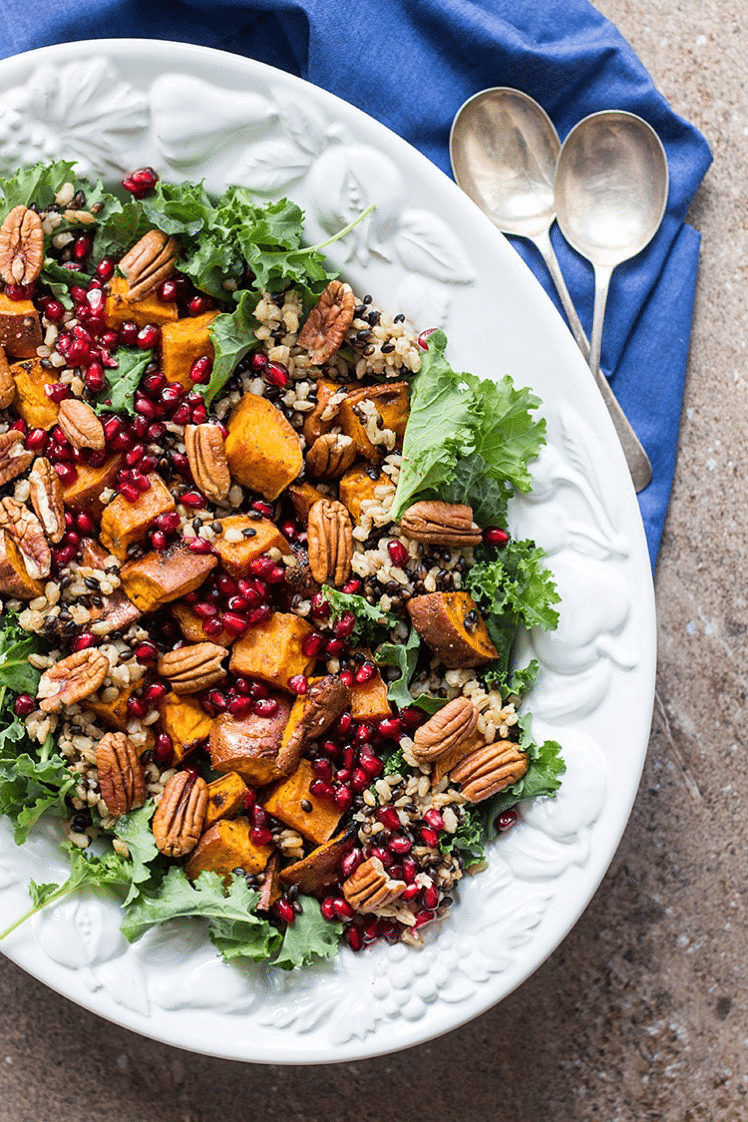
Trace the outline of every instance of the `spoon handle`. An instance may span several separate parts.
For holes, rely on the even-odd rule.
[[[557,291],[574,338],[586,360],[589,356],[590,346],[569,293],[561,271],[560,266],[550,239],[549,230],[545,230],[541,234],[528,238],[541,253]]]
[[[593,323],[588,364],[599,385],[605,380],[600,368],[602,332],[609,287],[614,267],[594,264],[595,284]]]

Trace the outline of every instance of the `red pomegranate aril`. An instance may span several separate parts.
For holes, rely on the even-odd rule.
[[[388,830],[401,830],[401,824],[397,810],[391,806],[377,808],[376,815],[377,820],[383,824]]]
[[[138,466],[141,473],[147,475],[154,471],[158,465],[158,458],[152,454],[146,454],[141,460]]]
[[[57,462],[53,465],[63,485],[70,485],[76,481],[78,477],[77,469],[67,463],[61,462]]]
[[[354,743],[363,744],[369,742],[373,733],[373,729],[372,725],[366,722],[361,722],[356,729],[354,735]]]
[[[159,515],[154,519],[154,523],[157,528],[167,533],[172,533],[178,529],[181,520],[179,515],[175,512],[170,512]]]
[[[273,616],[273,609],[268,605],[263,605],[252,610],[248,615],[248,623],[252,626],[268,621]],[[289,680],[289,688],[293,688],[291,686]],[[298,692],[306,692],[304,691],[295,691]]]
[[[132,434],[139,440],[143,439],[147,430],[149,423],[146,417],[136,416],[130,422],[130,429]]]
[[[348,638],[353,632],[356,625],[356,616],[351,612],[344,612],[336,622],[333,627],[334,634],[339,638]]]
[[[151,704],[160,702],[167,695],[167,687],[161,682],[153,682],[146,690],[144,696],[145,700]]]
[[[113,451],[124,452],[128,450],[132,447],[133,441],[129,433],[122,431],[116,431],[109,442]]]
[[[519,816],[516,808],[509,808],[501,813],[495,818],[493,823],[494,827],[498,833],[505,833],[514,828],[518,821]]]
[[[416,918],[414,926],[417,929],[429,923],[433,922],[436,918],[436,911],[428,909],[423,909],[416,914]]]
[[[325,640],[323,636],[317,633],[313,633],[306,636],[302,643],[301,649],[302,653],[305,657],[317,657],[322,651],[325,645]]]
[[[422,895],[422,900],[424,907],[430,910],[434,910],[438,907],[439,901],[439,891],[433,886],[423,888]]]
[[[218,615],[218,610],[216,606],[208,601],[201,601],[194,603],[192,609],[198,617],[205,620],[213,618]]]
[[[375,664],[369,660],[365,660],[355,673],[355,682],[358,684],[364,684],[370,681],[374,676],[376,672]]]
[[[429,328],[420,333],[417,340],[417,343],[420,348],[424,350],[428,350],[428,338],[438,329],[434,328]]]
[[[207,695],[207,700],[219,711],[225,711],[227,707],[227,700],[224,694],[219,689],[211,689]]]
[[[185,402],[181,402],[174,410],[170,419],[173,424],[181,425],[185,425],[189,424],[192,418],[192,414],[189,405]]]
[[[270,824],[270,816],[266,809],[262,805],[256,804],[253,809],[251,817],[253,826],[266,827]]]
[[[162,372],[157,370],[150,373],[145,376],[142,381],[142,389],[149,394],[155,395],[159,393],[167,384],[165,376]]]
[[[234,596],[238,593],[238,585],[236,581],[227,574],[221,573],[216,580],[216,585],[220,593],[227,598]]]
[[[287,688],[298,695],[304,695],[308,692],[309,684],[307,676],[302,674],[299,674],[290,676],[287,682]]]
[[[332,780],[332,767],[329,760],[319,757],[312,761],[312,770],[316,778],[318,778],[328,783]]]
[[[140,719],[147,715],[148,709],[147,704],[143,698],[129,697],[126,708],[129,716]]]
[[[255,791],[251,788],[249,788],[244,795],[243,802],[243,809],[246,811],[251,811],[255,805],[257,796]]]
[[[399,715],[400,719],[405,725],[407,730],[413,730],[419,727],[427,718],[427,714],[421,709],[415,706],[410,706],[400,710]]]
[[[435,808],[431,808],[425,812],[424,819],[428,826],[437,831],[441,831],[445,829],[445,824],[442,814]]]
[[[343,640],[337,639],[331,639],[326,642],[325,647],[325,654],[331,657],[335,657],[345,651],[346,645]]]
[[[381,775],[384,769],[383,763],[377,756],[366,756],[360,757],[360,766],[371,778],[375,778]]]
[[[172,757],[173,749],[171,738],[166,734],[161,733],[157,737],[154,749],[154,757],[159,764],[166,764],[170,763]]]
[[[105,257],[100,260],[96,267],[96,275],[100,280],[105,282],[111,279],[114,274],[115,264],[113,258]]]
[[[335,903],[335,897],[331,896],[327,896],[321,903],[320,908],[321,913],[326,920],[331,921],[336,920]]]
[[[44,385],[44,392],[47,397],[55,403],[59,403],[67,399],[70,395],[70,386],[64,383],[52,383]]]
[[[353,722],[352,715],[348,712],[343,712],[333,727],[334,735],[344,737],[350,732]]]
[[[176,301],[178,296],[178,286],[173,280],[169,279],[162,282],[157,289],[157,296],[160,301],[166,303],[172,303]]]
[[[97,362],[93,362],[87,369],[84,379],[87,388],[93,393],[98,393],[102,391],[106,384],[106,377],[102,365]]]
[[[224,629],[223,622],[219,619],[210,619],[202,621],[202,630],[205,635],[210,638],[215,638],[223,633]]]
[[[55,342],[55,349],[64,356],[66,356],[72,343],[72,339],[70,335],[64,332],[59,334]]]
[[[160,421],[156,421],[150,423],[147,427],[145,435],[147,439],[150,443],[157,443],[162,440],[166,433],[166,425]]]
[[[350,784],[352,790],[356,793],[360,793],[369,786],[371,779],[367,772],[361,768],[356,768],[352,774]]]
[[[24,443],[26,449],[34,451],[43,451],[47,444],[48,434],[44,429],[32,429],[26,436]]]
[[[390,851],[398,856],[402,856],[410,852],[412,848],[412,842],[406,836],[399,836],[391,839],[389,846]]]
[[[274,386],[282,388],[286,387],[290,381],[290,377],[287,369],[284,365],[277,362],[268,362],[263,371],[263,376],[268,383]]]
[[[197,509],[203,508],[205,505],[205,500],[202,494],[199,491],[191,490],[184,493],[179,500],[184,505],[190,508]]]
[[[205,385],[209,383],[213,366],[213,360],[207,355],[202,355],[195,360],[191,366],[189,375],[191,380],[196,384]]]
[[[353,801],[353,793],[346,784],[342,784],[334,788],[333,802],[336,808],[342,811],[348,810]]]
[[[72,285],[70,288],[70,294],[73,300],[77,305],[82,304],[86,301],[87,291],[85,288],[80,285]]]
[[[407,548],[399,540],[393,539],[387,543],[387,550],[391,560],[394,565],[400,568],[405,568],[409,559],[409,554]]]
[[[250,367],[254,373],[260,373],[264,370],[268,363],[268,357],[262,352],[256,351],[252,353],[250,360]]]
[[[133,469],[130,473],[130,482],[139,492],[143,493],[151,488],[151,483],[142,472]]]
[[[103,426],[105,438],[107,442],[112,441],[123,429],[123,425],[121,420],[117,415],[104,422]]]
[[[226,612],[221,615],[220,620],[222,628],[234,635],[242,635],[249,629],[249,621],[247,617],[234,612]]]
[[[394,945],[400,941],[400,929],[395,921],[380,920],[379,925],[379,930],[380,938],[384,939],[389,944]]]
[[[227,707],[229,712],[232,716],[239,717],[245,716],[251,711],[253,703],[250,698],[242,697],[234,697],[229,702]]]
[[[184,390],[178,383],[168,382],[163,388],[160,393],[160,401],[165,405],[169,406],[176,405],[184,396]]]
[[[77,547],[73,545],[67,545],[57,549],[54,553],[55,563],[61,568],[70,563],[76,555],[77,551]]]
[[[199,316],[212,309],[213,305],[213,301],[209,297],[202,295],[197,295],[188,300],[187,309],[190,316]]]
[[[419,886],[411,882],[402,893],[401,898],[403,901],[407,902],[416,898],[420,892]]]
[[[364,938],[361,928],[351,925],[344,930],[343,937],[353,952],[357,952],[361,950],[364,944]],[[338,918],[343,918],[339,916]]]
[[[420,871],[416,860],[411,856],[405,856],[402,862],[403,878],[409,884],[413,882]]]
[[[197,554],[206,555],[212,552],[213,548],[210,542],[203,538],[195,537],[187,540],[188,550]]]
[[[85,632],[76,637],[72,645],[72,651],[75,652],[90,648],[95,644],[96,640],[95,636],[89,632]]]
[[[136,198],[141,198],[151,190],[153,189],[158,181],[158,173],[151,167],[147,166],[130,173],[132,174],[122,180],[122,186]]]
[[[80,366],[85,365],[90,356],[90,343],[81,339],[74,339],[71,343],[67,355],[68,366]]]
[[[357,847],[352,849],[349,853],[345,854],[340,863],[341,871],[346,878],[351,876],[363,861],[363,853],[361,849]]]
[[[119,339],[118,332],[113,329],[108,329],[100,333],[98,340],[100,347],[110,350],[118,345]]]
[[[314,618],[321,619],[328,619],[331,613],[331,605],[321,593],[316,593],[312,596],[311,603],[311,613]]]
[[[506,545],[509,540],[509,533],[498,527],[488,527],[483,532],[483,539],[484,543],[498,547]]]
[[[281,897],[273,905],[271,910],[275,918],[291,926],[296,921],[296,914],[292,906],[285,897]]]
[[[369,856],[376,858],[382,862],[385,866],[390,867],[394,863],[393,858],[389,851],[379,846],[373,846],[370,851]]]
[[[204,404],[201,403],[191,408],[191,420],[193,424],[202,424],[206,422],[208,415],[207,409]]]
[[[58,323],[63,319],[65,312],[64,306],[58,301],[54,300],[50,300],[47,304],[44,310],[44,315],[50,323]]]
[[[126,321],[119,326],[118,333],[118,344],[126,346],[135,346],[139,331],[138,325],[131,321]]]
[[[145,640],[135,648],[133,653],[138,661],[148,663],[156,660],[158,656],[158,650],[154,644]]]
[[[359,594],[361,591],[363,586],[362,581],[357,578],[350,578],[342,587],[342,591],[347,594]]]
[[[251,831],[251,838],[254,844],[258,846],[268,846],[272,844],[273,839],[271,831],[265,827],[254,827]]]
[[[95,523],[93,518],[88,513],[80,512],[75,517],[75,522],[77,530],[83,534],[92,534],[95,528]]]
[[[16,698],[14,704],[14,711],[18,717],[25,717],[36,710],[37,706],[35,698],[29,694],[19,694]]]
[[[137,487],[130,482],[124,482],[117,487],[118,493],[124,497],[126,501],[132,504],[137,501],[141,493]]]
[[[125,462],[128,467],[134,467],[141,460],[145,453],[145,448],[143,444],[136,444],[128,450],[125,456]]]
[[[438,845],[438,836],[435,830],[429,827],[424,827],[420,829],[419,833],[424,845],[435,849]]]
[[[141,328],[136,337],[136,346],[140,349],[146,350],[154,348],[159,341],[161,332],[159,327],[154,324],[147,324]]]
[[[332,801],[334,797],[334,791],[332,785],[319,778],[316,778],[310,782],[309,792],[317,798],[328,801]]]
[[[82,235],[74,239],[72,246],[73,257],[78,261],[84,261],[90,252],[91,246],[91,241],[87,236]]]
[[[387,739],[399,740],[402,734],[402,723],[398,718],[390,717],[380,721],[377,727],[377,730],[380,736]]]
[[[154,404],[144,395],[137,390],[135,394],[134,405],[135,411],[149,421],[156,417],[157,410]]]
[[[350,688],[353,685],[354,679],[353,671],[345,667],[344,669],[339,671],[338,676],[342,683]]]
[[[354,915],[354,911],[351,905],[342,897],[336,897],[334,900],[334,908],[337,918],[342,920],[351,919]]]
[[[260,682],[252,682],[249,689],[249,696],[256,700],[267,698],[269,697],[269,688]]]
[[[254,714],[258,716],[268,718],[275,716],[279,708],[279,703],[273,698],[263,698],[252,701]]]

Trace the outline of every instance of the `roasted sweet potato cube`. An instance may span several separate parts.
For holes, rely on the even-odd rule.
[[[164,697],[159,706],[161,731],[171,738],[175,763],[179,763],[202,742],[208,738],[211,732],[213,721],[195,697],[182,695],[171,692]]]
[[[44,369],[39,358],[30,358],[25,361],[15,362],[9,366],[16,386],[15,407],[20,416],[27,424],[30,429],[41,428],[48,430],[57,423],[59,405],[46,395],[44,387],[58,381],[58,374],[53,370]]]
[[[31,300],[14,301],[0,293],[0,344],[9,356],[23,359],[36,357],[37,349],[42,343],[42,334],[39,313]]]
[[[200,316],[182,318],[163,326],[161,337],[161,369],[168,381],[180,384],[185,390],[194,390],[195,384],[190,377],[190,369],[195,360],[205,355],[212,360],[214,353],[210,333],[211,324],[219,312],[211,311]]]
[[[225,449],[231,477],[269,499],[275,499],[299,475],[303,462],[300,439],[282,412],[264,397],[246,392],[230,416]]]
[[[101,592],[99,597],[103,603],[99,605],[91,604],[89,608],[92,622],[107,621],[110,631],[125,629],[139,619],[142,613],[128,598],[120,587],[108,596]],[[88,538],[81,543],[81,558],[83,565],[95,569],[104,570],[109,555],[96,539]]]
[[[394,494],[394,489],[389,476],[382,472],[380,467],[371,463],[363,464],[358,463],[353,465],[341,478],[339,482],[339,498],[348,510],[355,524],[361,519],[363,501],[371,500],[381,504],[382,496],[376,493],[379,488],[387,487]]]
[[[344,433],[352,438],[359,454],[372,461],[378,459],[384,452],[384,445],[374,445],[366,434],[366,422],[368,403],[372,403],[381,418],[381,428],[393,430],[396,437],[395,447],[401,448],[409,413],[408,382],[399,382],[359,388],[349,393],[340,406],[339,420]]]
[[[310,785],[315,777],[310,761],[302,758],[296,771],[290,776],[276,785],[264,804],[268,813],[277,818],[287,826],[295,830],[307,839],[320,845],[329,840],[336,828],[342,813],[331,801],[319,798],[310,792]]]
[[[233,647],[230,665],[231,671],[237,675],[257,678],[277,688],[288,689],[288,680],[298,674],[308,675],[314,666],[315,658],[303,654],[302,645],[305,638],[313,632],[313,628],[303,619],[291,613],[275,612],[267,622],[252,627]]]
[[[289,487],[288,492],[293,504],[296,515],[301,523],[306,527],[310,508],[316,502],[329,497],[308,482],[303,482]]]
[[[326,675],[310,683],[307,694],[298,696],[294,702],[283,735],[279,761],[286,774],[294,770],[302,753],[309,743],[321,737],[349,704],[352,690],[339,678],[332,675]]]
[[[137,561],[132,561],[123,566],[120,575],[125,593],[142,612],[146,613],[189,593],[200,586],[217,563],[217,558],[211,554],[196,554],[181,542],[167,552],[160,553],[153,551]]]
[[[236,640],[236,635],[232,635],[224,629],[216,636],[212,635],[208,636],[203,629],[203,620],[185,603],[180,601],[173,605],[171,610],[185,639],[195,643],[209,641],[228,648]]]
[[[280,897],[282,893],[280,878],[280,855],[276,852],[270,858],[264,871],[257,905],[258,911],[269,911],[272,906]]]
[[[121,277],[114,277],[110,283],[110,290],[105,301],[105,315],[107,326],[117,327],[126,322],[133,322],[141,326],[148,324],[164,325],[176,320],[178,315],[177,306],[173,303],[161,301],[155,293],[147,295],[144,299],[132,302],[128,298],[128,281]]]
[[[141,492],[135,502],[131,503],[123,495],[119,495],[110,502],[104,511],[101,520],[100,539],[105,548],[112,554],[122,561],[126,560],[128,547],[144,540],[156,516],[175,511],[175,500],[158,473],[152,473],[147,477],[151,485],[147,491]]]
[[[355,826],[347,830],[314,849],[308,856],[282,870],[280,876],[283,886],[297,885],[300,893],[311,895],[320,895],[336,881],[341,860],[355,845]]]
[[[31,578],[28,574],[20,552],[14,543],[4,531],[0,531],[0,593],[7,598],[16,598],[21,600],[28,601],[44,595],[45,582]]]
[[[63,485],[63,499],[65,506],[80,511],[85,511],[97,515],[102,511],[104,505],[99,498],[102,492],[112,487],[116,476],[122,462],[122,455],[115,453],[107,459],[101,467],[96,467],[83,463],[76,464],[77,478],[71,483]]]
[[[279,755],[283,734],[291,709],[290,701],[284,695],[277,695],[278,710],[273,716],[264,717],[251,713],[243,717],[235,717],[228,713],[224,713],[214,721],[210,734],[209,747],[212,768],[219,772],[236,772],[248,783],[254,786],[265,786],[292,771],[296,761],[285,767],[279,765]]]
[[[241,776],[235,772],[230,772],[207,784],[208,798],[208,804],[203,828],[207,831],[217,820],[234,817],[242,808],[248,788]]]
[[[382,720],[392,715],[392,710],[388,700],[388,687],[377,670],[372,678],[361,684],[354,684],[351,688],[351,712],[354,720]]]
[[[215,549],[224,567],[229,574],[237,578],[246,577],[249,563],[273,548],[278,548],[284,556],[290,554],[291,546],[272,521],[264,518],[254,520],[247,515],[233,515],[221,520],[223,531],[214,541]],[[240,540],[227,540],[227,532],[230,539],[242,534]]]
[[[251,825],[246,817],[231,819],[221,819],[206,831],[191,854],[185,868],[186,875],[193,881],[204,871],[211,871],[223,876],[228,884],[235,869],[240,868],[250,874],[255,874],[264,869],[272,853],[272,846],[257,846],[251,839]]]
[[[471,596],[464,592],[437,592],[411,598],[408,602],[407,608],[413,624],[426,643],[447,668],[478,666],[498,658],[498,653],[490,638],[487,628]]]
[[[117,696],[112,700],[104,701],[101,690],[87,697],[82,704],[96,715],[99,720],[109,728],[125,732],[130,718],[127,711],[127,704],[129,699],[141,685],[137,683],[131,683],[119,689]]]

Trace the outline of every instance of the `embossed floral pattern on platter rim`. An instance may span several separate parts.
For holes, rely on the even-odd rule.
[[[4,951],[19,965],[78,1003],[124,1026],[177,1046],[230,1058],[279,1063],[321,1063],[371,1056],[417,1044],[466,1022],[509,993],[542,963],[578,919],[604,874],[627,820],[646,751],[654,683],[655,629],[652,584],[639,510],[609,420],[570,336],[549,300],[519,258],[466,197],[422,156],[374,121],[333,96],[256,62],[190,45],[113,39],[47,48],[0,63],[0,168],[54,154],[74,157],[111,179],[118,169],[152,163],[164,176],[205,178],[209,189],[237,180],[267,193],[288,193],[307,210],[309,237],[318,238],[372,200],[378,208],[353,240],[333,246],[329,254],[350,282],[392,311],[404,310],[421,326],[445,325],[454,364],[485,377],[510,372],[518,384],[531,384],[543,399],[550,443],[537,464],[535,493],[514,505],[512,530],[544,544],[565,598],[566,615],[556,636],[529,635],[525,647],[544,667],[532,704],[538,734],[562,740],[570,767],[563,798],[526,808],[520,826],[492,850],[489,870],[467,881],[448,923],[419,951],[383,946],[356,956],[345,949],[335,961],[292,975],[260,969],[238,970],[218,962],[198,923],[166,925],[130,948],[120,940],[115,899],[89,894],[64,902],[10,939]],[[26,906],[26,882],[64,875],[53,823],[45,823],[23,849],[14,848],[7,821],[0,821],[0,905],[9,914]],[[77,108],[68,116],[45,109],[53,91]]]

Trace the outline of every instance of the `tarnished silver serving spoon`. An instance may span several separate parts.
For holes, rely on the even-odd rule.
[[[594,114],[579,122],[566,138],[559,155],[555,183],[555,195],[558,221],[563,235],[578,252],[592,262],[595,274],[595,300],[589,364],[602,389],[607,380],[600,370],[601,341],[605,309],[611,276],[616,266],[637,255],[647,246],[660,226],[667,202],[669,180],[666,154],[658,136],[648,123],[633,114],[612,110]],[[621,430],[616,423],[637,491],[646,485],[651,477],[651,468],[645,454],[632,464]]]
[[[516,89],[499,87],[482,91],[466,101],[455,116],[450,134],[450,157],[456,181],[502,232],[523,237],[533,243],[542,255],[558,293],[574,337],[586,357],[589,352],[589,345],[561,272],[549,235],[555,218],[554,183],[556,164],[561,144],[552,122],[540,105],[527,95]]]

